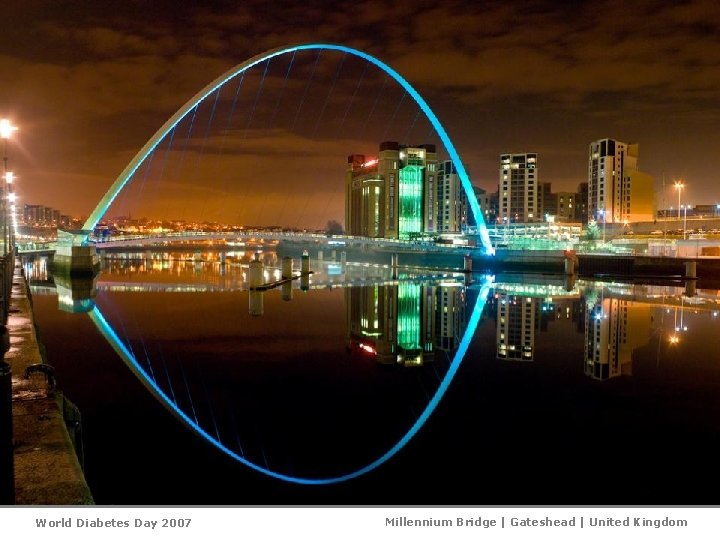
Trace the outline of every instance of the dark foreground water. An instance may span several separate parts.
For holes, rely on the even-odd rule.
[[[40,260],[30,267],[36,322],[50,362],[58,372],[59,387],[83,412],[85,474],[98,504],[501,504],[717,504],[718,457],[720,450],[720,300],[719,291],[700,289],[692,297],[676,286],[586,282],[568,283],[545,276],[472,276],[400,274],[395,280],[386,268],[314,262],[312,279],[259,294],[246,290],[247,257],[229,254],[222,265],[217,254],[143,254],[115,254],[95,281],[51,279]],[[265,280],[279,279],[279,273],[269,269]],[[277,259],[266,253],[265,263],[277,266]]]

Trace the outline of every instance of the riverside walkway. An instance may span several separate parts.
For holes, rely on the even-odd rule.
[[[71,434],[79,434],[79,415],[74,407],[54,386],[54,377],[46,375],[35,328],[29,288],[20,264],[15,264],[7,325],[10,344],[5,356],[12,369],[12,403],[15,485],[15,505],[74,505],[93,504],[92,496],[85,480],[74,446],[81,444],[79,438],[74,442]],[[75,427],[68,431],[68,424]],[[31,373],[26,377],[28,367]]]

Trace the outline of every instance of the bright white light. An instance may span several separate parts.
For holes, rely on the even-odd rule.
[[[13,183],[14,179],[14,173],[11,171],[7,171],[5,174],[5,179],[6,183],[11,184]]]
[[[7,195],[7,199],[12,203],[13,203],[16,201],[16,197],[17,197],[15,193],[10,193]]]
[[[11,125],[10,121],[6,119],[2,119],[0,122],[0,138],[5,139],[9,139],[12,135],[13,132],[17,130],[17,127]]]

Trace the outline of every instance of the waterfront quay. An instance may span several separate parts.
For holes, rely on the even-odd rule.
[[[5,453],[9,447],[13,457],[4,455],[2,476],[3,482],[1,504],[32,505],[76,505],[93,504],[93,499],[83,473],[78,454],[82,450],[80,414],[57,387],[54,373],[43,357],[34,321],[32,299],[20,262],[7,269],[12,275],[11,293],[6,322],[8,343],[4,358],[11,370],[11,393],[12,431],[1,430],[6,440],[1,441]],[[3,396],[3,421],[7,415],[7,396]]]
[[[487,255],[462,247],[426,250],[419,245],[403,247],[390,246],[369,250],[349,245],[329,246],[316,242],[296,242],[282,241],[277,246],[278,254],[296,257],[304,250],[309,252],[313,258],[338,263],[348,262],[382,264],[397,268],[423,268],[482,273],[524,272],[535,273],[570,274],[588,277],[661,278],[720,279],[720,256],[670,256],[646,254],[579,251],[572,249],[518,249],[500,248],[492,255]]]

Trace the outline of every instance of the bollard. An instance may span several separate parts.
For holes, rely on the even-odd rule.
[[[292,282],[286,282],[282,284],[281,288],[282,300],[285,301],[291,301],[293,297],[293,295]]]
[[[684,266],[685,264],[685,277],[689,279],[697,279],[697,261],[685,261]]]
[[[564,273],[567,275],[573,275],[575,274],[574,261],[572,258],[566,257],[564,260]]]
[[[695,280],[689,280],[685,282],[685,288],[684,295],[689,298],[694,297],[697,293],[697,281]]]
[[[293,263],[292,258],[288,257],[284,257],[282,261],[282,271],[281,275],[282,279],[292,279],[292,269]]]
[[[308,250],[304,250],[301,257],[301,275],[305,275],[309,274],[310,270],[310,264],[309,255],[307,251]]]
[[[257,258],[249,263],[249,278],[248,280],[250,289],[253,289],[263,284],[263,278],[264,266],[262,262]]]
[[[305,292],[309,290],[309,283],[310,285],[309,278],[309,274],[304,274],[301,276],[300,283],[301,281],[300,286],[301,291]]]
[[[262,316],[264,312],[264,293],[261,291],[249,290],[249,314],[252,316]]]
[[[566,292],[571,292],[574,290],[576,282],[576,275],[574,274],[569,274],[565,276],[565,279],[564,284]]]

